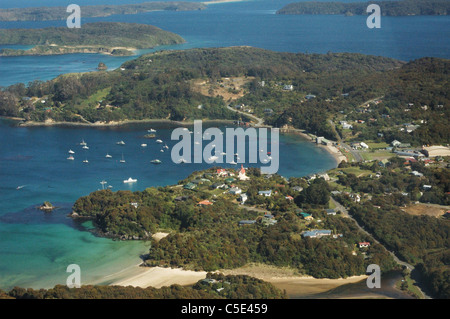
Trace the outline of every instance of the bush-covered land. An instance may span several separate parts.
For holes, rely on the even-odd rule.
[[[145,3],[118,5],[103,5],[81,6],[83,17],[104,17],[112,15],[136,14],[139,13],[157,10],[177,11],[200,10],[206,9],[205,5],[201,3],[191,2],[143,2]],[[67,7],[34,7],[30,8],[16,8],[0,9],[0,21],[36,21],[59,20],[66,20],[70,14],[66,12]]]
[[[362,251],[356,247],[358,242],[371,239],[358,231],[356,226],[350,219],[325,214],[329,201],[322,202],[324,190],[320,187],[324,181],[319,179],[306,188],[306,196],[301,195],[292,188],[300,183],[296,178],[289,182],[276,174],[269,178],[260,175],[257,169],[248,170],[250,180],[244,181],[217,175],[213,168],[204,172],[195,172],[179,185],[148,189],[142,192],[131,192],[121,191],[114,193],[108,190],[95,192],[76,201],[73,210],[78,216],[91,218],[101,234],[118,239],[152,239],[151,249],[144,259],[147,266],[182,267],[186,269],[213,271],[218,269],[235,268],[254,262],[293,268],[299,272],[321,278],[337,278],[364,274],[368,264],[375,262],[385,271],[395,268],[395,263],[385,250],[376,244]],[[328,228],[330,234],[321,238],[304,238],[303,231]],[[229,193],[230,187],[238,187],[248,194],[248,202],[240,206],[236,200],[240,197]],[[157,242],[150,236],[158,231],[170,234]],[[270,189],[275,193],[269,197],[260,195],[258,191]],[[300,212],[307,212],[314,217],[306,220]],[[193,189],[183,187],[192,184],[198,185]],[[241,221],[252,221],[249,225]],[[298,204],[305,208],[300,209]]]
[[[402,259],[416,266],[419,271],[423,274],[432,291],[439,298],[450,298],[450,285],[449,251],[450,243],[449,239],[450,227],[449,219],[442,216],[410,215],[407,208],[422,204],[415,204],[418,200],[422,202],[448,205],[450,186],[449,171],[438,163],[425,167],[422,162],[410,163],[398,158],[393,158],[385,168],[381,167],[377,163],[365,164],[353,164],[363,170],[368,170],[373,173],[358,177],[351,173],[338,173],[336,185],[345,187],[341,193],[336,196],[343,204],[350,208],[350,214],[383,244],[390,250],[394,251]],[[355,202],[355,193],[361,196],[361,202]],[[411,175],[412,171],[420,172],[424,176]],[[424,190],[423,185],[429,185],[431,189]]]
[[[446,59],[425,58],[406,63],[387,58],[344,53],[312,54],[279,53],[250,47],[232,47],[156,52],[125,63],[116,71],[63,75],[52,81],[13,85],[0,91],[0,115],[22,117],[26,120],[41,122],[48,120],[86,123],[149,119],[189,120],[195,119],[246,120],[246,115],[233,112],[225,108],[226,104],[242,107],[252,114],[264,118],[266,123],[279,127],[292,127],[335,140],[337,134],[349,141],[367,140],[390,143],[395,139],[416,146],[435,143],[447,143],[449,139],[448,121],[450,117],[448,108],[450,87],[448,73],[449,63]],[[232,77],[248,78],[242,90],[243,96],[236,100],[224,100],[222,96],[199,92],[194,80],[220,84],[223,79]],[[344,130],[338,123],[343,120],[353,124],[353,130]],[[413,130],[404,130],[405,126],[413,126]]]
[[[177,44],[185,42],[180,36],[153,26],[140,24],[128,23],[107,22],[85,23],[82,28],[52,27],[41,29],[0,29],[0,44],[21,45],[36,45],[36,47],[26,50],[4,49],[0,50],[0,55],[8,56],[15,55],[43,55],[77,53],[108,53],[116,55],[132,54],[130,50],[123,49],[120,51],[113,49],[116,47],[141,49],[150,48],[161,45]]]
[[[208,274],[207,277],[210,281],[201,280],[192,287],[185,287],[178,285],[173,285],[169,287],[156,288],[150,287],[146,288],[113,286],[94,286],[90,285],[77,288],[69,288],[66,286],[58,285],[53,288],[36,290],[31,288],[27,289],[16,287],[8,292],[4,292],[0,290],[0,299],[281,299],[286,298],[285,294],[271,284],[255,278],[247,276],[225,276],[221,274]]]
[[[375,3],[380,6],[382,15],[389,16],[427,15],[448,15],[450,11],[450,3],[445,0],[403,0],[401,1],[380,1]],[[289,4],[277,11],[277,14],[330,14],[353,15],[367,15],[367,7],[374,2],[353,2],[349,3],[341,2],[299,2]]]

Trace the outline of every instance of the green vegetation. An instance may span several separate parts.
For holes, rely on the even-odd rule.
[[[190,183],[197,185],[193,190],[173,186],[150,188],[142,192],[121,191],[114,193],[108,190],[98,191],[77,200],[73,208],[78,217],[91,218],[100,234],[118,239],[146,239],[152,241],[151,249],[144,258],[146,266],[182,267],[186,269],[210,271],[240,267],[252,262],[269,264],[275,266],[296,268],[298,272],[320,278],[338,278],[364,274],[368,264],[375,262],[386,272],[396,266],[391,257],[381,246],[373,245],[363,254],[355,248],[355,243],[371,239],[358,231],[352,220],[325,214],[329,204],[319,186],[326,182],[320,178],[309,186],[303,179],[293,179],[289,182],[277,175],[268,178],[260,175],[259,169],[249,169],[247,173],[251,180],[227,182],[227,177],[219,177],[213,169],[202,172],[195,172],[185,180],[179,182],[180,186]],[[226,191],[216,192],[216,186],[228,189],[232,186],[241,188],[249,197],[244,206],[237,204],[235,196]],[[331,230],[333,236],[318,238],[302,238],[302,232],[318,228]],[[169,232],[169,235],[158,241],[152,239],[151,235],[158,231]],[[307,189],[305,197],[291,188],[301,184]],[[296,205],[301,205],[304,211],[314,216],[312,220],[305,220],[300,213],[301,209]],[[262,196],[257,192],[269,189],[273,191],[273,196]],[[211,201],[211,205],[198,205],[203,200]],[[247,225],[239,224],[242,220],[255,222]],[[271,214],[267,218],[264,212]],[[295,198],[291,201],[288,196]]]
[[[23,55],[45,55],[75,53],[108,53],[114,55],[132,55],[131,51],[124,48],[133,48],[137,49],[150,48],[161,45],[176,44],[185,42],[181,37],[168,31],[164,31],[154,26],[128,23],[105,22],[85,23],[82,28],[52,27],[41,29],[0,29],[0,44],[6,44],[37,45],[29,50],[1,49],[0,55],[6,56]]]
[[[255,278],[247,276],[225,276],[221,274],[208,274],[206,278],[211,279],[212,283],[205,282],[201,280],[192,287],[185,287],[178,285],[173,285],[169,287],[156,288],[150,287],[146,288],[113,286],[94,286],[90,285],[77,288],[69,288],[66,286],[58,285],[53,288],[36,290],[30,288],[26,289],[17,287],[8,292],[4,292],[0,290],[0,299],[283,299],[287,296],[271,284]]]
[[[189,2],[143,2],[145,3],[118,5],[105,5],[81,6],[83,17],[104,17],[114,15],[134,14],[158,10],[175,11],[203,10],[207,8],[203,3]],[[70,14],[66,12],[67,7],[35,7],[31,8],[22,8],[0,9],[0,21],[36,21],[59,20],[66,20]]]
[[[440,298],[449,298],[450,294],[449,285],[450,280],[449,257],[449,239],[450,225],[447,219],[428,216],[413,216],[400,209],[414,201],[431,202],[447,205],[449,204],[450,177],[448,169],[442,168],[438,164],[426,167],[420,161],[409,164],[398,158],[393,158],[385,168],[379,166],[377,162],[362,164],[352,164],[364,169],[372,169],[373,175],[359,177],[350,173],[345,173],[338,175],[338,183],[351,188],[351,193],[341,193],[337,197],[341,203],[350,208],[349,213],[384,245],[390,250],[394,251],[402,259],[416,266],[426,279],[434,295]],[[350,194],[358,194],[362,197],[361,202],[355,202]],[[423,176],[416,176],[411,174],[411,170],[415,170],[423,174]],[[432,185],[431,190],[422,190],[423,185]],[[376,171],[381,176],[377,178],[375,175]]]
[[[448,15],[450,11],[450,3],[445,0],[405,0],[401,1],[382,1],[375,3],[380,6],[381,12],[382,15],[391,16],[424,15]],[[349,3],[339,2],[299,2],[289,4],[277,11],[277,14],[330,14],[353,15],[367,15],[366,8],[374,2],[353,2]]]

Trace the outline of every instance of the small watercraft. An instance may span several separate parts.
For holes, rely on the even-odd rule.
[[[122,160],[121,158],[120,163],[125,163],[124,157],[122,153]]]
[[[228,164],[234,165],[238,164],[237,163],[233,161],[232,161]]]
[[[154,133],[157,131],[154,129],[150,129],[146,131],[150,133]]]
[[[22,185],[20,186],[19,186],[15,189],[18,190],[19,190],[25,187],[27,185]]]
[[[162,144],[164,142],[162,140],[158,139],[157,138],[156,143]]]
[[[155,159],[149,162],[153,163],[151,164],[161,164],[162,163],[159,159]]]
[[[87,150],[90,148],[86,145],[85,144],[82,148],[86,150]]]
[[[134,178],[129,177],[129,179],[122,181],[125,183],[133,183],[137,182],[137,179],[132,179]]]
[[[70,154],[74,154],[75,152],[70,149],[68,152]]]
[[[86,146],[87,144],[84,140],[84,138],[80,144],[82,146]]]
[[[141,147],[147,147],[147,144],[141,144]]]
[[[82,163],[89,163],[87,159],[86,159],[82,161],[84,162]]]
[[[163,147],[163,148],[168,149],[170,148],[168,147],[166,143]]]
[[[74,157],[72,156],[70,156],[66,159],[69,160],[74,160]]]
[[[125,142],[122,140],[116,143],[118,145],[125,145]]]
[[[108,158],[112,158],[112,156],[107,153],[105,157]]]
[[[208,158],[208,161],[213,162],[214,162],[219,158],[216,156],[212,156]]]

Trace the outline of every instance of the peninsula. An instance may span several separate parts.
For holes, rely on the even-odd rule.
[[[372,2],[353,2],[349,3],[345,2],[315,2],[309,1],[307,2],[298,2],[289,4],[277,11],[277,14],[312,15],[316,14],[321,15],[367,15],[367,8]],[[401,1],[380,1],[376,3],[380,6],[382,16],[398,16],[421,15],[448,15],[450,11],[450,2],[443,0],[403,0]]]
[[[113,5],[103,5],[81,6],[84,18],[93,17],[105,17],[113,15],[122,15],[143,13],[153,11],[180,11],[203,10],[207,8],[204,4],[195,2],[145,2],[143,3],[135,4]],[[0,21],[37,21],[60,20],[66,20],[69,14],[66,12],[67,7],[58,6],[60,7],[43,7],[21,8],[16,8],[0,9]]]
[[[36,45],[32,48],[27,50],[9,49],[7,48],[0,50],[0,56],[46,55],[64,54],[73,53],[102,53],[114,55],[132,55],[134,50],[139,49],[150,48],[161,45],[166,45],[183,43],[184,39],[175,34],[150,25],[127,23],[105,22],[85,23],[82,28],[51,27],[40,29],[0,29],[0,45]]]

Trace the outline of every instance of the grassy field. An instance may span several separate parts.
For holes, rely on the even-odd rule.
[[[378,150],[380,151],[370,152],[360,152],[360,154],[363,158],[365,160],[370,160],[368,161],[375,160],[379,160],[388,159],[394,156],[394,154],[389,151],[383,150]]]

